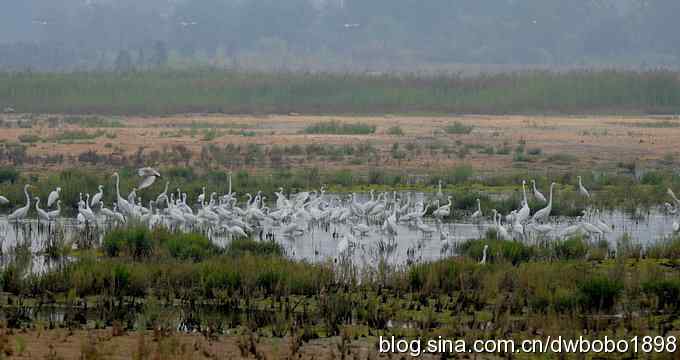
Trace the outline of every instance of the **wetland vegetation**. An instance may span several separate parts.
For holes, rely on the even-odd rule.
[[[302,113],[312,114],[459,113],[497,114],[524,113],[674,113],[680,110],[680,82],[676,72],[666,70],[638,71],[613,70],[556,72],[536,71],[469,76],[451,75],[426,76],[420,75],[382,75],[280,72],[275,73],[241,72],[212,69],[162,70],[122,73],[112,72],[37,73],[23,72],[0,73],[0,101],[20,112],[89,114],[169,114],[202,112],[235,114]]]

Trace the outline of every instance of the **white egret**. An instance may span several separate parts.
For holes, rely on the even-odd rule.
[[[547,201],[545,197],[537,188],[535,179],[533,179],[531,180],[532,184],[534,197],[538,200],[543,203],[546,203]]]
[[[552,210],[553,194],[555,183],[551,183],[549,195],[549,200],[547,206],[542,209],[539,210],[533,215],[532,220],[534,222],[548,218]]]
[[[91,207],[96,207],[94,206],[99,205],[100,202],[103,197],[103,186],[99,184],[98,189],[99,190],[92,198],[91,203]]]
[[[485,245],[483,249],[482,259],[481,260],[479,264],[482,265],[486,264],[487,258],[488,245]]]
[[[472,219],[476,219],[481,217],[483,216],[481,207],[481,203],[479,198],[477,198],[476,201],[477,205],[477,209],[471,216]]]
[[[591,196],[588,190],[583,186],[582,181],[582,177],[579,175],[577,178],[578,180],[579,194],[585,197],[590,198]]]
[[[55,220],[60,216],[61,210],[61,200],[57,200],[56,205],[56,210],[51,211],[47,213],[50,220]]]
[[[20,208],[19,208],[9,215],[8,216],[8,220],[17,222],[24,219],[27,215],[29,211],[30,207],[30,197],[28,193],[28,188],[32,186],[28,184],[27,183],[24,187],[24,192],[26,201],[26,205]]]
[[[47,208],[51,208],[54,203],[59,199],[61,191],[62,190],[61,187],[58,187],[50,193],[48,197],[47,206]]]
[[[38,220],[43,221],[49,222],[50,220],[49,214],[44,210],[40,208],[39,203],[40,205],[40,199],[39,197],[35,197],[35,202],[36,200],[35,207],[36,211],[38,215]]]

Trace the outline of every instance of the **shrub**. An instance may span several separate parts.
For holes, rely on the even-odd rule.
[[[673,236],[657,242],[647,247],[647,256],[651,258],[660,259],[676,259],[680,258],[680,236]]]
[[[645,293],[655,296],[657,300],[657,309],[665,309],[666,307],[670,307],[674,309],[678,308],[680,304],[680,280],[676,279],[664,279],[660,280],[651,280],[645,283],[643,283],[642,288]]]
[[[127,255],[135,258],[146,257],[151,255],[153,249],[150,231],[142,226],[133,226],[123,229],[115,229],[104,236],[103,247],[107,255],[111,257],[116,257],[122,255]]]
[[[542,149],[540,148],[531,148],[527,150],[527,153],[528,155],[537,156],[542,154]]]
[[[19,173],[16,169],[12,168],[0,168],[0,183],[7,182],[13,183],[16,182],[19,177]]]
[[[642,184],[651,185],[659,185],[663,183],[664,179],[664,175],[662,172],[656,171],[648,171],[642,176],[641,181]]]
[[[448,134],[469,134],[473,131],[474,127],[475,126],[469,125],[465,125],[458,121],[455,121],[455,122],[444,127],[444,131]]]
[[[173,234],[162,244],[169,252],[172,257],[183,260],[190,259],[194,261],[200,261],[214,255],[219,253],[219,249],[212,244],[207,237],[200,234],[192,233],[181,233],[177,234]]]
[[[373,134],[377,127],[363,123],[343,123],[334,120],[334,121],[316,123],[305,128],[302,132],[309,134],[330,134],[353,135],[362,135]]]
[[[554,254],[556,258],[563,259],[580,259],[585,258],[588,252],[588,247],[586,243],[581,236],[575,236],[559,242],[555,243],[554,248]]]
[[[18,140],[22,143],[35,143],[40,141],[41,139],[38,135],[32,134],[23,134],[18,136]]]
[[[471,258],[479,260],[483,255],[483,249],[485,245],[489,246],[487,253],[487,261],[492,262],[500,260],[508,261],[514,265],[531,260],[535,253],[535,249],[518,241],[508,241],[500,240],[495,238],[495,231],[488,234],[486,239],[470,240],[461,244],[460,250],[465,255]]]
[[[285,251],[281,245],[272,241],[261,242],[250,239],[234,239],[229,245],[226,250],[226,254],[232,256],[241,256],[247,253],[260,256],[280,256],[284,255]]]
[[[447,175],[446,178],[446,183],[458,184],[465,183],[473,177],[474,173],[473,168],[469,165],[462,165],[454,167]]]
[[[400,126],[393,126],[389,128],[388,127],[387,134],[389,135],[398,136],[402,136],[405,134]]]
[[[609,278],[602,276],[595,276],[582,281],[577,285],[579,296],[579,301],[581,305],[585,309],[593,311],[604,311],[611,310],[616,303],[617,299],[623,292],[623,283],[619,280]]]
[[[578,161],[578,159],[575,155],[563,153],[559,153],[561,154],[555,154],[551,155],[547,158],[547,162],[550,162],[555,164],[568,165]]]

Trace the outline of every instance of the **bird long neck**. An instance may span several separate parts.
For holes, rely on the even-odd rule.
[[[39,206],[40,200],[39,198],[36,198],[36,202],[35,206],[36,210],[40,210]]]
[[[120,195],[119,180],[119,176],[120,175],[116,174],[116,189],[118,198],[122,197]]]
[[[553,194],[553,192],[554,184],[551,184],[550,191],[549,201],[549,205],[552,206]]]
[[[27,205],[26,205],[27,207],[30,206],[30,197],[27,190],[27,187],[24,187],[24,191]]]

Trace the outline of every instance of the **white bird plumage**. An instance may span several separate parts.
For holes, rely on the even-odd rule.
[[[9,215],[8,216],[8,220],[12,221],[17,222],[24,219],[27,215],[30,209],[30,204],[31,204],[29,195],[28,190],[31,186],[32,185],[26,184],[24,187],[24,192],[26,201],[26,205],[22,207],[17,209]]]
[[[54,203],[59,199],[61,191],[62,190],[61,187],[58,187],[50,193],[48,197],[47,206],[47,208],[51,208]]]

